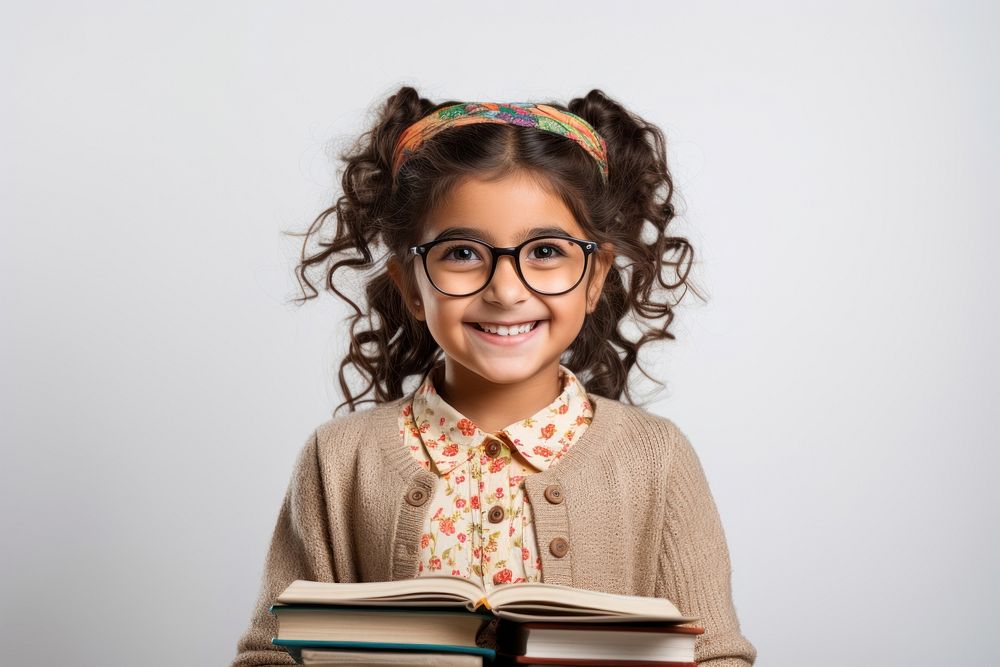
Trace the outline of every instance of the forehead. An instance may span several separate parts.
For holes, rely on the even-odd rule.
[[[558,195],[529,176],[517,174],[495,181],[469,179],[458,183],[449,194],[428,216],[422,241],[426,242],[442,235],[463,235],[479,238],[495,245],[515,245],[524,239],[543,234],[565,234],[581,238],[583,231],[570,210]]]

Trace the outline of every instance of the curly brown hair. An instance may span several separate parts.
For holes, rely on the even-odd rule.
[[[385,267],[387,257],[394,257],[410,275],[414,257],[407,249],[418,242],[426,215],[464,178],[494,179],[520,170],[543,176],[555,189],[592,240],[613,245],[617,255],[607,275],[598,305],[561,359],[591,393],[632,402],[627,375],[638,362],[639,348],[650,341],[676,338],[669,330],[676,307],[689,289],[704,300],[689,278],[694,250],[686,238],[668,234],[668,226],[675,215],[673,181],[666,162],[666,143],[663,132],[596,88],[567,104],[545,103],[585,118],[607,142],[609,177],[605,185],[592,158],[571,139],[532,128],[506,124],[480,123],[447,128],[433,137],[392,176],[391,166],[395,142],[409,125],[433,111],[459,102],[433,103],[405,85],[385,101],[373,126],[338,156],[344,163],[341,179],[343,193],[303,233],[285,232],[305,239],[296,273],[303,295],[294,301],[299,306],[319,294],[307,274],[316,267],[322,270],[325,288],[352,306],[350,348],[337,373],[345,399],[333,412],[347,404],[353,412],[361,402],[388,402],[404,396],[404,383],[410,376],[423,376],[440,362],[442,351],[423,322],[413,317]],[[334,284],[336,271],[347,268],[369,272],[364,278],[365,311]],[[345,379],[345,369],[352,365],[368,385],[355,395]],[[630,341],[620,329],[629,313],[642,335]],[[332,217],[336,221],[331,240],[322,239]],[[385,252],[376,260],[373,249]]]

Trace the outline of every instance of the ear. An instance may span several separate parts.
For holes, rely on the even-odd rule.
[[[422,301],[419,294],[412,282],[405,277],[402,265],[395,256],[390,256],[387,262],[387,271],[403,301],[407,308],[416,320],[424,320],[424,310]]]
[[[588,283],[586,312],[590,315],[595,310],[600,299],[606,277],[616,257],[615,246],[610,243],[604,243],[592,257],[593,265],[590,279]]]

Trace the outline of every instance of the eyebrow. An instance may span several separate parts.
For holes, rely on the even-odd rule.
[[[433,240],[462,237],[485,241],[495,246],[495,238],[489,231],[468,227],[449,227],[441,232]],[[529,238],[542,235],[572,237],[567,231],[557,226],[546,226],[544,227],[535,227],[524,231],[516,236],[514,240],[515,245]]]

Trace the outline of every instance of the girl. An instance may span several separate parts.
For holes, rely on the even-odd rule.
[[[354,307],[349,353],[338,373],[349,411],[318,426],[302,447],[271,540],[259,599],[249,627],[240,639],[234,666],[292,664],[289,654],[270,643],[277,626],[268,606],[295,579],[344,582],[396,580],[434,572],[472,578],[488,586],[539,580],[614,593],[666,597],[706,629],[697,641],[696,660],[712,667],[752,665],[757,650],[741,633],[731,596],[729,555],[722,525],[699,458],[675,423],[620,400],[642,344],[669,337],[674,306],[687,289],[693,250],[685,238],[669,235],[673,189],[662,132],[596,89],[568,104],[430,102],[405,86],[387,100],[374,127],[344,154],[343,194],[308,230],[298,273],[305,300],[318,295],[306,271],[322,267],[326,287]],[[334,286],[334,274],[342,268],[385,269],[366,278],[365,312]],[[633,342],[619,328],[626,316],[648,320],[645,334]],[[337,222],[331,238],[309,252],[309,238],[319,237],[331,216]],[[368,383],[356,396],[344,378],[349,365]],[[358,399],[371,392],[374,407],[357,412]],[[415,390],[404,391],[404,381],[417,378]],[[489,627],[480,639],[488,645],[494,640]]]

